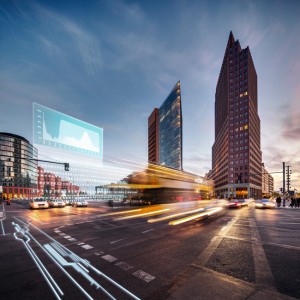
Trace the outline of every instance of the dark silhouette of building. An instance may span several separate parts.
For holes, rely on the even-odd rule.
[[[148,161],[154,163],[159,163],[159,121],[158,112],[159,112],[157,108],[155,108],[151,114],[148,119]]]
[[[151,163],[155,163],[176,169],[183,170],[182,159],[182,119],[181,96],[180,81],[178,81],[173,88],[168,96],[159,109],[155,108],[148,119],[148,161]]]
[[[260,198],[262,195],[262,177],[261,172],[262,156],[260,144],[260,120],[258,114],[257,83],[257,76],[249,47],[242,49],[240,45],[239,40],[235,40],[231,31],[230,33],[222,65],[217,84],[215,96],[215,140],[212,150],[212,177],[215,183],[215,191],[218,196],[244,198]]]

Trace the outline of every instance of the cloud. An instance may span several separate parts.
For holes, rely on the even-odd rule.
[[[107,3],[115,14],[122,18],[126,18],[132,22],[132,21],[136,22],[140,22],[144,20],[145,15],[142,9],[138,3],[125,3],[124,1],[118,0],[114,0],[116,1],[108,1]]]
[[[289,142],[297,142],[299,154],[300,152],[300,142],[299,144],[300,138],[300,108],[299,104],[300,98],[300,84],[298,84],[295,89],[293,93],[293,98],[286,106],[286,112],[284,115],[282,123],[282,131],[281,135],[283,139],[285,139]],[[298,72],[298,77],[300,73],[300,72]]]
[[[81,26],[68,18],[53,11],[45,8],[37,4],[33,4],[33,6],[37,12],[38,17],[42,25],[45,25],[43,31],[43,26],[41,26],[39,38],[47,53],[51,55],[55,55],[60,58],[64,58],[68,56],[79,55],[87,73],[94,76],[102,67],[102,53],[99,39],[89,31],[86,30]],[[72,42],[67,44],[68,39]]]

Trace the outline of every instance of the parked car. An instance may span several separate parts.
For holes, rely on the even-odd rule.
[[[255,208],[275,208],[275,202],[271,201],[268,199],[260,199],[255,201]]]
[[[30,209],[42,209],[49,208],[49,205],[47,201],[43,198],[33,198],[35,199],[30,199],[29,202]]]
[[[66,205],[64,201],[60,199],[51,199],[49,202],[50,207],[65,207],[65,205]]]
[[[79,200],[75,200],[71,202],[71,205],[74,207],[86,207],[88,206],[88,202],[87,201],[82,199],[77,199]]]

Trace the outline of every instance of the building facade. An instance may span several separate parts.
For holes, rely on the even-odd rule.
[[[148,159],[150,163],[156,163],[179,170],[183,170],[182,157],[182,118],[181,95],[181,90],[180,81],[178,81],[173,88],[168,96],[159,109],[155,108],[148,120]]]
[[[235,40],[231,31],[230,33],[217,84],[215,96],[215,141],[212,148],[212,177],[215,183],[215,191],[217,196],[243,198],[262,198],[262,156],[260,144],[260,120],[258,114],[257,83],[257,75],[249,47],[242,49],[240,45],[239,40]]]
[[[0,186],[2,186],[2,197],[7,199],[18,198],[31,198],[37,195],[37,150],[28,140],[21,136],[9,133],[1,132],[0,135]]]
[[[262,195],[266,197],[271,197],[274,191],[274,179],[269,173],[265,167],[263,163],[262,166]]]
[[[152,163],[156,163],[159,164],[159,112],[158,108],[155,108],[151,114],[148,119],[148,162]]]

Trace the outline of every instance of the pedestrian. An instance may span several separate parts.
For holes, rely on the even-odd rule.
[[[280,207],[281,203],[281,198],[279,195],[276,199],[277,207]]]
[[[296,202],[296,207],[299,208],[300,206],[300,197],[298,197],[295,202]]]
[[[295,198],[293,197],[291,197],[291,201],[290,205],[293,209],[294,205],[296,207],[295,203],[296,204],[295,202]]]

